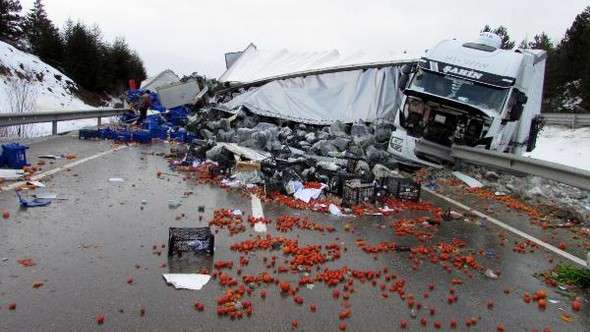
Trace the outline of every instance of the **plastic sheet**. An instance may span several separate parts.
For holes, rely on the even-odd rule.
[[[398,88],[398,81],[399,67],[385,67],[323,74],[273,81],[258,88],[254,88],[234,98],[220,107],[227,110],[236,111],[243,107],[259,115],[290,120],[303,123],[327,125],[337,121],[351,123],[360,120],[370,122],[384,118],[388,115],[393,115],[400,100],[400,94]]]

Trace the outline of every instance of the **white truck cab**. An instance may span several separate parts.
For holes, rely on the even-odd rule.
[[[445,40],[439,43],[414,65],[404,68],[400,84],[403,94],[401,103],[395,118],[396,131],[392,134],[388,150],[403,163],[414,165],[419,164],[439,164],[450,160],[451,145],[464,145],[497,151],[518,154],[534,149],[541,107],[546,55],[545,51],[524,49],[502,50],[500,37],[491,33],[482,33],[476,42],[462,42],[455,40]]]

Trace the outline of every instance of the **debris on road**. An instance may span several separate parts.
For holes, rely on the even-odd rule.
[[[480,188],[484,186],[482,183],[474,178],[467,175],[461,172],[456,171],[452,173],[455,177],[459,179],[469,186],[471,188]]]
[[[492,279],[498,279],[498,275],[492,270],[491,269],[487,269],[484,274],[487,278]]]
[[[25,176],[25,172],[21,169],[0,169],[0,180],[7,181],[12,181],[21,179]]]
[[[188,253],[196,254],[201,253],[212,255],[214,254],[215,238],[209,227],[193,228],[180,228],[172,227],[169,228],[168,249],[168,256],[180,255]]]
[[[32,199],[24,199],[19,192],[20,191],[16,191],[16,194],[18,198],[21,207],[24,208],[44,207],[50,205],[53,201],[49,199],[36,198],[31,200]]]
[[[36,265],[36,264],[33,259],[29,258],[23,258],[25,259],[20,259],[16,261],[22,266],[25,267],[31,267]]]
[[[59,159],[63,159],[63,157],[56,155],[47,154],[45,155],[39,155],[38,158],[43,159],[49,159],[54,160]]]
[[[27,180],[27,185],[30,185],[37,188],[44,188],[46,187],[45,184],[44,184],[39,181],[37,181],[29,180],[28,182]]]
[[[163,274],[163,277],[167,283],[173,286],[177,289],[197,290],[201,290],[209,281],[211,279],[211,275],[197,274]]]

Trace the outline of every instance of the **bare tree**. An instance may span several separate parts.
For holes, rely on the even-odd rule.
[[[15,79],[8,82],[7,90],[8,112],[13,113],[30,113],[35,112],[37,105],[37,91],[34,85],[25,80],[21,80]],[[7,128],[0,133],[3,136],[8,137],[16,135],[16,137],[26,137],[28,133],[28,129],[29,125],[21,125]]]

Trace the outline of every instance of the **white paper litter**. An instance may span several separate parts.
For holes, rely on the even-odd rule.
[[[395,209],[391,209],[389,206],[385,205],[382,209],[381,207],[381,211],[385,213],[397,211]]]
[[[484,186],[482,183],[474,178],[467,175],[463,173],[456,171],[452,173],[452,174],[460,180],[464,182],[466,184],[471,188],[480,188]]]
[[[491,269],[487,269],[484,274],[485,274],[485,276],[491,279],[498,279],[498,275],[493,271]]]
[[[233,215],[236,216],[242,216],[243,214],[243,212],[242,211],[238,209],[234,209],[232,212]]]
[[[24,171],[22,170],[8,169],[0,169],[0,177],[4,180],[17,180],[23,177],[24,175]]]
[[[42,183],[38,181],[36,181],[30,180],[32,181],[27,181],[28,186],[29,185],[32,185],[39,188],[45,188],[46,186]]]
[[[302,182],[298,181],[289,181],[285,189],[286,189],[287,194],[292,195],[293,195],[298,191],[304,188],[304,186]]]
[[[294,193],[295,198],[305,202],[305,203],[309,203],[312,200],[314,200],[318,198],[321,194],[326,185],[322,184],[321,188],[319,189],[307,188],[301,188]]]
[[[255,223],[254,227],[254,231],[258,233],[263,233],[267,232],[267,227],[265,223],[259,222],[260,223]]]
[[[211,277],[210,275],[202,274],[162,274],[166,282],[167,283],[173,286],[177,289],[201,290],[203,286],[207,284]]]
[[[107,181],[112,182],[125,182],[125,180],[121,178],[109,178],[109,180]]]
[[[342,212],[340,208],[333,204],[330,204],[328,208],[330,213],[335,216],[343,216]]]
[[[35,197],[41,199],[50,199],[52,200],[57,199],[57,194],[53,193],[38,193],[40,194],[36,194]]]

